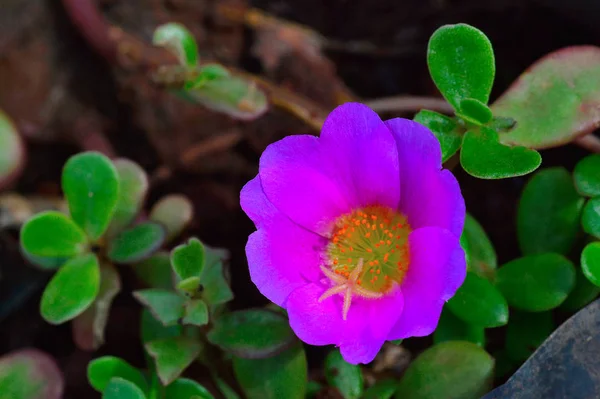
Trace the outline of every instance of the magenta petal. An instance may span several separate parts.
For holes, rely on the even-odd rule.
[[[329,166],[328,155],[324,152],[317,137],[305,135],[289,136],[267,147],[260,160],[259,173],[263,190],[269,200],[275,207],[288,216],[296,223],[316,233],[325,235],[329,232],[332,222],[337,216],[347,213],[351,210],[351,204],[357,201],[348,197],[348,191],[343,181],[338,178],[338,174]]]
[[[458,183],[451,172],[441,169],[441,152],[439,143],[433,134],[425,127],[415,122],[406,119],[396,118],[385,122],[396,140],[398,151],[401,189],[400,210],[407,215],[409,223],[413,229],[429,226],[435,226],[450,230],[458,237],[462,232],[465,214],[465,205]]]
[[[358,200],[353,206],[382,205],[396,209],[400,196],[400,188],[398,154],[394,139],[389,130],[377,114],[365,105],[357,103],[348,103],[337,107],[331,112],[324,123],[320,138],[322,146],[334,168],[339,173],[340,179],[344,179],[344,186],[352,189],[352,197]]]
[[[310,283],[293,291],[289,296],[286,304],[290,325],[295,334],[303,341],[312,345],[325,345],[332,344],[337,345],[341,342],[344,331],[343,327],[344,323],[339,303],[335,303],[340,299],[335,296],[330,297],[319,303],[318,298],[324,293],[326,286],[322,284],[314,283]]]
[[[260,176],[257,175],[254,179],[250,180],[242,189],[240,196],[240,203],[243,210],[254,223],[257,228],[260,228],[268,224],[280,213],[266,197],[263,191],[260,180]]]
[[[362,337],[358,340],[354,342],[345,343],[340,346],[340,352],[345,361],[352,364],[358,364],[360,363],[367,364],[374,360],[383,345],[385,340],[370,338],[372,337]]]
[[[409,237],[410,253],[410,265],[401,287],[404,298],[404,308],[399,320],[388,336],[389,340],[399,339],[414,336],[425,336],[431,334],[436,328],[444,302],[451,298],[463,282],[466,275],[466,265],[464,252],[461,247],[458,238],[448,231],[435,227],[426,227],[413,231]]]

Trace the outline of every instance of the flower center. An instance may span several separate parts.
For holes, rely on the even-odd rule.
[[[354,278],[355,294],[369,298],[380,297],[391,291],[394,285],[401,283],[407,271],[409,263],[409,252],[408,239],[411,229],[404,215],[387,207],[379,206],[369,206],[341,216],[336,220],[330,241],[326,248],[326,257],[327,265],[331,271],[340,277],[348,279]]]

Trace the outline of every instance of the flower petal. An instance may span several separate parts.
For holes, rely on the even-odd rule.
[[[240,195],[240,204],[242,209],[253,222],[258,229],[270,223],[280,213],[267,198],[262,188],[259,174],[254,179],[250,180],[242,189]]]
[[[328,234],[334,219],[338,216],[351,211],[351,204],[357,202],[348,196],[348,190],[344,188],[344,182],[338,179],[338,175],[331,167],[317,137],[305,135],[289,136],[268,146],[260,158],[259,173],[262,187],[266,196],[273,205],[296,223],[316,233],[326,235]]]
[[[367,106],[357,103],[348,103],[338,107],[331,112],[325,121],[320,136],[321,143],[329,161],[344,181],[344,186],[352,190],[351,197],[356,198],[358,202],[351,204],[356,207],[371,205],[383,205],[396,209],[400,196],[400,190],[398,153],[393,136],[378,115]]]
[[[337,302],[340,299],[336,296],[329,297],[321,302],[318,300],[327,287],[323,284],[317,283],[310,283],[295,290],[289,295],[286,305],[291,328],[300,339],[310,345],[326,345],[330,344],[339,345],[342,339],[344,322],[342,318],[341,308]]]
[[[400,318],[388,336],[388,340],[400,339],[415,336],[425,336],[431,334],[436,328],[444,302],[451,298],[464,281],[466,274],[466,264],[464,252],[460,245],[458,238],[448,231],[437,227],[426,227],[413,231],[409,237],[410,253],[410,264],[401,288],[404,298],[404,308]]]
[[[400,210],[406,214],[409,222],[413,229],[429,226],[437,226],[449,230],[458,237],[462,232],[465,215],[465,204],[457,181],[450,171],[442,170],[440,145],[434,135],[425,127],[413,121],[397,118],[385,122],[392,133],[396,141],[400,166],[400,181],[401,187]]]

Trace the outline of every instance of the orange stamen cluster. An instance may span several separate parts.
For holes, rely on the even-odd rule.
[[[345,281],[346,286],[354,286],[353,293],[360,296],[370,298],[380,297],[391,291],[395,284],[400,284],[406,273],[409,262],[408,239],[411,229],[407,222],[406,217],[397,211],[381,206],[369,206],[341,216],[337,219],[325,254],[328,270],[340,278],[333,279],[330,273],[325,273],[335,285],[340,281]],[[321,299],[330,296],[335,287],[325,293]],[[349,301],[345,292],[345,303]],[[344,310],[345,317],[348,310]]]

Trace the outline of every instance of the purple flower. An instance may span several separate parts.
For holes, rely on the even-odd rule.
[[[241,206],[258,228],[249,238],[246,248],[251,278],[262,294],[288,312],[291,327],[300,339],[311,345],[339,345],[344,360],[354,364],[371,362],[385,341],[430,334],[436,328],[444,302],[452,297],[465,278],[466,268],[464,253],[459,243],[465,216],[465,207],[458,183],[449,170],[442,170],[440,144],[428,129],[413,121],[397,118],[383,122],[372,110],[362,104],[348,103],[335,109],[324,123],[320,137],[305,135],[290,136],[270,145],[260,159],[259,174],[244,187],[241,193]]]

